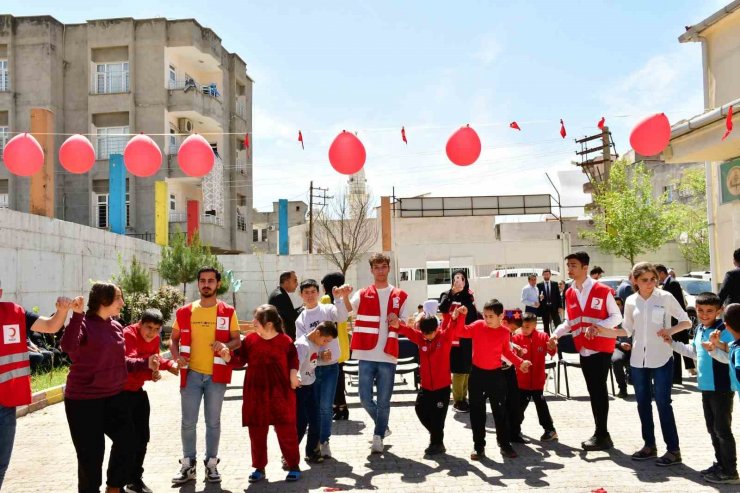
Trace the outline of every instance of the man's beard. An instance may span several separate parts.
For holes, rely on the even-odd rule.
[[[200,292],[201,297],[208,298],[217,296],[216,295],[216,291],[214,290],[210,291],[210,293],[207,293],[202,290]]]

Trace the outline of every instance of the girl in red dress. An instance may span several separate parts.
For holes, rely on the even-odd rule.
[[[294,344],[290,337],[284,333],[281,320],[275,306],[264,304],[255,310],[253,323],[256,330],[244,339],[240,348],[235,352],[233,363],[237,366],[247,365],[243,390],[242,424],[248,427],[251,445],[252,465],[255,469],[249,476],[249,482],[253,483],[265,479],[265,467],[267,463],[267,435],[270,424],[274,427],[282,453],[289,471],[285,481],[297,481],[301,475],[299,467],[300,456],[296,430],[296,401],[294,389],[300,384],[298,377],[299,362]]]

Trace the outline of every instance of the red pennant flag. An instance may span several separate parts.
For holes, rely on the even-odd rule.
[[[730,105],[727,116],[726,121],[726,131],[723,137],[722,138],[723,141],[727,138],[732,131],[733,129],[733,124],[732,120],[733,116],[733,107],[734,106]]]
[[[561,118],[560,120],[561,127],[560,130],[560,134],[563,139],[565,138],[567,134],[566,131],[563,120]]]
[[[250,146],[249,137],[249,133],[245,134],[244,144],[244,148],[248,150]]]
[[[597,125],[597,127],[601,130],[603,130],[605,126],[605,117],[602,116],[602,117],[599,121]]]
[[[303,150],[304,149],[305,150],[303,138],[302,133],[299,129],[298,136],[298,140],[301,144]]]
[[[516,121],[514,121],[509,124],[510,128],[521,131],[521,129]]]
[[[409,144],[408,143],[405,131],[405,127],[402,127],[401,131],[401,135],[402,139],[405,144]]]

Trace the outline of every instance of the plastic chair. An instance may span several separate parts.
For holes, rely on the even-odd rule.
[[[581,368],[580,357],[572,358],[564,357],[564,355],[579,355],[576,349],[571,334],[558,338],[558,344],[557,349],[558,355],[556,385],[556,395],[563,395],[560,393],[561,373],[561,366],[563,369],[563,374],[565,378],[566,392],[566,398],[570,398],[569,384],[567,370],[568,367],[572,367]],[[611,382],[612,395],[616,397],[614,378],[612,367],[610,364],[609,371]]]

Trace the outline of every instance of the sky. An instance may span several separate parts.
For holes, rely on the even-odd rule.
[[[574,138],[597,133],[597,121],[604,115],[620,155],[629,149],[629,132],[633,125],[652,113],[665,112],[672,123],[703,112],[701,51],[698,43],[680,44],[677,39],[686,26],[701,21],[725,5],[727,0],[517,1],[387,1],[252,1],[208,3],[191,1],[62,2],[4,0],[0,12],[15,15],[51,15],[63,23],[78,23],[90,19],[124,17],[194,18],[220,36],[224,47],[244,59],[254,82],[252,147],[255,209],[268,210],[278,198],[308,201],[309,181],[334,193],[341,190],[347,179],[329,166],[328,149],[335,136],[344,129],[356,132],[368,151],[365,172],[372,194],[408,197],[426,193],[441,196],[555,193],[544,173],[548,173],[559,189],[565,206],[586,203],[581,187],[585,177],[571,161],[577,159]],[[445,154],[445,142],[456,129],[469,123],[481,137],[483,150],[478,162],[464,168],[453,165]],[[559,137],[561,117],[565,123],[568,138]],[[400,127],[405,126],[409,145],[401,142]],[[305,151],[296,140],[299,128],[304,136]],[[511,121],[518,121],[521,132],[508,128]]]

